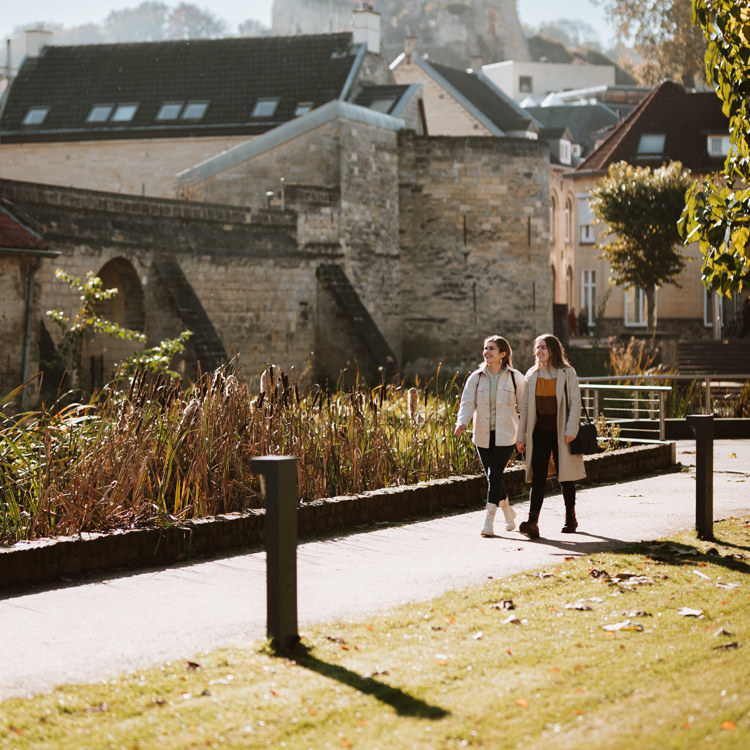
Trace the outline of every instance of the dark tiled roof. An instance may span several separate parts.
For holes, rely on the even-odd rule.
[[[290,37],[267,37],[48,47],[35,59],[27,58],[13,84],[2,118],[2,138],[7,142],[22,140],[121,138],[226,133],[257,134],[294,118],[297,104],[308,101],[314,107],[341,97],[356,61],[359,46],[352,46],[350,32]],[[138,109],[130,123],[86,124],[86,119],[93,105],[138,103]],[[207,101],[209,106],[200,120],[155,120],[163,102]],[[279,98],[275,113],[265,118],[251,117],[257,98]],[[42,125],[21,125],[30,107],[50,107]]]
[[[0,206],[0,248],[5,249],[24,251],[47,250],[48,246],[42,241],[40,237],[17,221],[14,217]]]
[[[559,105],[544,107],[526,107],[525,110],[546,128],[567,126],[570,130],[573,142],[582,146],[584,155],[590,153],[593,148],[595,141],[594,134],[606,127],[610,127],[620,122],[619,115],[603,104],[576,105]]]
[[[707,135],[728,135],[729,122],[722,112],[721,102],[713,92],[688,92],[678,84],[668,81],[656,88],[641,103],[606,139],[598,148],[577,167],[577,171],[604,171],[613,163],[624,161],[641,166],[657,166],[670,161],[679,161],[692,172],[703,173],[721,168],[723,157],[710,157],[707,150]],[[646,158],[637,154],[641,134],[665,134],[665,140],[662,155],[654,158]]]
[[[528,130],[534,119],[519,107],[498,88],[493,85],[486,77],[436,63],[426,63],[440,76],[452,86],[467,100],[497,126],[503,132]]]

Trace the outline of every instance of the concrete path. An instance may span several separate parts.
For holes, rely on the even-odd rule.
[[[544,538],[533,542],[497,523],[495,539],[481,539],[482,510],[300,545],[298,551],[298,601],[300,632],[311,622],[364,617],[368,613],[409,601],[420,601],[450,590],[556,563],[564,556],[582,555],[695,527],[694,442],[678,442],[677,459],[683,470],[619,484],[578,489],[579,534],[561,535],[564,511],[560,494],[547,498],[539,526]],[[166,661],[189,658],[219,646],[250,644],[266,636],[265,554],[260,552],[113,577],[0,598],[0,699],[52,690],[58,684],[96,681]],[[714,444],[714,519],[750,513],[750,441],[721,441]],[[519,523],[528,512],[528,501],[514,503]]]

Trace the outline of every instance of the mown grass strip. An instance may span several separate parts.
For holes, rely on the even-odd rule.
[[[229,649],[198,655],[95,685],[67,686],[31,699],[13,699],[0,704],[0,748],[269,748],[425,748],[603,748],[618,750],[702,747],[745,750],[750,734],[750,678],[746,653],[750,628],[750,519],[729,519],[715,524],[716,542],[696,541],[694,532],[633,546],[622,551],[560,561],[559,565],[451,593],[427,602],[411,604],[355,621],[324,623],[302,633],[307,651],[284,655],[273,654],[264,643],[253,649]]]

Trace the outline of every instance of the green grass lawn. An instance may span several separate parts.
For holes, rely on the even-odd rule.
[[[302,632],[303,652],[275,656],[263,642],[254,649],[229,649],[198,655],[94,685],[64,687],[32,699],[14,699],[0,703],[0,748],[122,748],[126,749],[243,748],[345,748],[390,750],[394,748],[576,748],[637,750],[698,747],[746,750],[750,745],[750,673],[747,648],[750,626],[750,519],[729,519],[715,524],[716,542],[697,541],[694,533],[633,546],[623,551],[561,561],[559,565],[393,609],[360,620],[321,624]]]

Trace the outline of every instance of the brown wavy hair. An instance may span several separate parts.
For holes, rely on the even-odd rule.
[[[494,342],[497,346],[500,352],[504,352],[506,355],[504,365],[508,367],[512,367],[512,350],[508,341],[503,337],[499,335],[490,335],[484,339],[483,346],[487,344],[487,342]]]
[[[542,334],[535,339],[534,344],[534,351],[538,342],[542,341],[546,344],[550,357],[549,366],[559,369],[571,366],[566,356],[564,348],[562,344],[557,337],[551,334]]]

